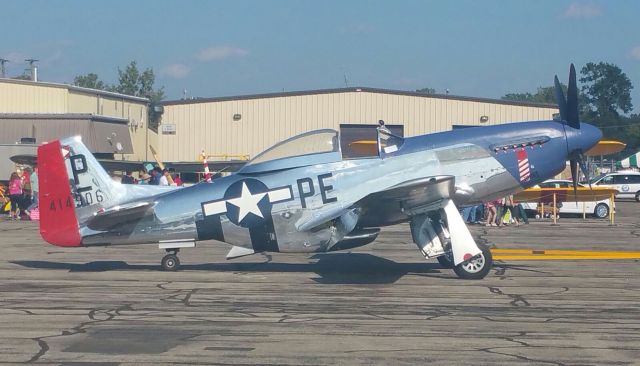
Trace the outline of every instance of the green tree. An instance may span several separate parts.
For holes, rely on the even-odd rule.
[[[109,86],[99,79],[98,75],[94,73],[89,73],[85,75],[79,75],[74,78],[73,85],[88,88],[102,90],[107,90]]]
[[[132,61],[126,66],[124,71],[118,67],[118,85],[116,85],[115,90],[119,93],[134,96],[141,96],[139,93],[139,85],[140,73],[137,67],[136,61]]]
[[[97,74],[93,73],[89,73],[85,75],[79,75],[74,78],[73,84],[78,86],[102,90],[140,97],[147,98],[151,101],[151,108],[149,108],[149,126],[156,129],[159,122],[159,115],[153,112],[153,105],[164,99],[164,86],[154,90],[155,79],[155,75],[152,68],[147,68],[141,72],[138,68],[136,61],[131,61],[123,70],[118,66],[118,83],[115,85],[109,85],[100,80]]]
[[[153,129],[157,129],[159,122],[159,115],[153,112],[153,105],[164,99],[164,86],[154,90],[155,79],[155,75],[152,68],[148,68],[141,72],[138,68],[136,61],[131,61],[124,70],[118,68],[118,85],[115,86],[114,91],[124,94],[147,98],[151,101],[151,106],[148,117],[149,121],[149,126]]]
[[[426,94],[436,94],[436,90],[434,88],[424,87],[426,88],[417,89],[416,91],[417,93]]]
[[[582,93],[586,96],[585,100],[594,118],[616,119],[621,114],[618,112],[629,113],[633,108],[631,97],[631,90],[633,87],[630,80],[624,72],[617,66],[613,64],[601,62],[596,64],[589,61],[581,70]]]
[[[32,79],[30,74],[25,71],[21,74],[14,77],[12,77],[12,79],[21,80],[30,80]]]
[[[540,103],[545,103],[556,104],[555,87],[553,86],[546,87],[538,87],[536,93],[534,94],[528,92],[524,93],[512,93],[506,94],[500,98],[505,100],[525,102]],[[562,85],[564,91],[566,96],[566,86]]]
[[[153,69],[149,68],[146,69],[142,72],[138,69],[136,61],[132,61],[126,66],[125,70],[118,68],[119,82],[115,89],[119,93],[141,97],[149,98],[153,102],[158,102],[164,98],[164,88],[162,87],[154,90],[155,76]]]
[[[533,98],[533,94],[526,92],[528,93],[508,93],[501,97],[502,100],[514,101],[521,102],[531,102]]]

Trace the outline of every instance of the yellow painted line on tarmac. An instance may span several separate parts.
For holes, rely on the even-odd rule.
[[[599,260],[622,259],[640,259],[640,252],[606,251],[585,251],[563,250],[542,250],[520,249],[491,249],[494,260],[516,261],[521,260]]]

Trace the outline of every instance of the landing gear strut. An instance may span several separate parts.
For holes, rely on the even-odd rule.
[[[163,257],[161,263],[162,269],[165,271],[175,271],[179,268],[180,264],[179,258],[178,258],[177,254],[179,251],[179,249],[166,249],[166,250],[168,254]]]
[[[491,252],[483,245],[477,245],[452,200],[447,199],[444,203],[442,209],[426,214],[420,214],[413,216],[410,225],[413,240],[426,258],[437,258],[438,262],[445,268],[452,268],[458,277],[465,279],[483,279],[491,269],[492,263]]]

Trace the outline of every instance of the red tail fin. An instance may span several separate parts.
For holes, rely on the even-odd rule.
[[[40,226],[41,237],[50,244],[66,247],[76,247],[81,245],[81,238],[75,208],[75,201],[72,195],[65,160],[70,151],[61,145],[59,140],[42,145],[38,149]]]

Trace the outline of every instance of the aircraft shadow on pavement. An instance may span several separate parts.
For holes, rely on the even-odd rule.
[[[320,278],[313,278],[317,283],[328,284],[383,284],[394,283],[407,274],[425,276],[437,275],[439,278],[444,271],[438,263],[421,262],[399,263],[388,259],[365,253],[333,253],[331,254],[316,254],[309,258],[310,262],[306,263],[280,263],[271,261],[254,263],[246,262],[210,263],[196,264],[181,264],[180,271],[245,272],[250,273],[316,273]],[[26,268],[67,270],[71,272],[98,272],[124,270],[137,271],[160,271],[160,265],[132,264],[122,261],[96,261],[85,263],[77,263],[31,260],[19,260],[10,262]]]

